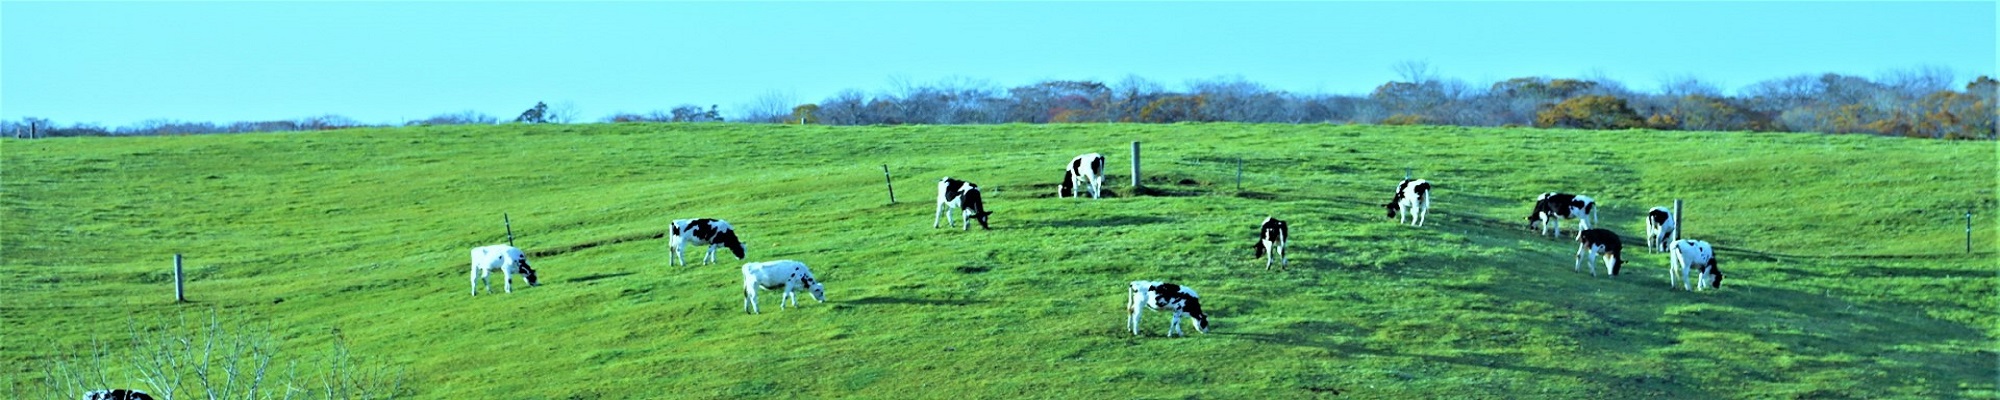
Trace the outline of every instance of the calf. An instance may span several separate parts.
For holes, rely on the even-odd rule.
[[[1597,276],[1595,265],[1596,258],[1601,255],[1606,261],[1608,275],[1615,276],[1619,274],[1623,264],[1621,239],[1616,233],[1605,229],[1587,229],[1580,232],[1577,240],[1580,244],[1576,257],[1576,264],[1572,270],[1582,268],[1586,260],[1590,263],[1589,268],[1593,276]]]
[[[784,288],[780,303],[781,309],[786,308],[786,302],[790,300],[791,306],[797,306],[795,291],[806,290],[817,300],[823,304],[825,298],[823,286],[803,263],[791,260],[779,260],[780,261],[746,263],[742,268],[745,294],[744,306],[746,312],[755,314],[759,313],[756,300],[758,289],[773,290]]]
[[[110,389],[108,390],[99,390],[88,392],[83,395],[82,400],[153,400],[153,397],[143,392],[126,389]]]
[[[716,252],[719,247],[727,247],[740,261],[746,257],[745,247],[729,223],[723,220],[700,218],[674,220],[668,236],[670,248],[670,262],[678,262],[678,265],[684,266],[684,247],[691,245],[696,246],[707,245],[708,250],[703,261],[704,265],[716,262]]]
[[[1180,327],[1181,316],[1188,315],[1192,317],[1197,330],[1205,334],[1209,326],[1206,315],[1202,312],[1199,297],[1192,289],[1174,284],[1155,281],[1132,281],[1129,286],[1127,311],[1131,314],[1127,325],[1136,337],[1140,333],[1139,326],[1142,312],[1148,308],[1161,312],[1171,312],[1172,317],[1168,337],[1178,334],[1185,336]]]
[[[1399,224],[1404,222],[1404,215],[1409,216],[1412,224],[1416,226],[1422,226],[1430,206],[1429,192],[1431,187],[1430,183],[1421,179],[1405,179],[1398,186],[1391,201],[1382,205],[1387,209],[1387,217],[1398,218]]]
[[[1548,234],[1552,228],[1555,236],[1560,236],[1560,219],[1578,219],[1579,230],[1588,229],[1595,223],[1594,200],[1587,196],[1553,192],[1547,192],[1538,197],[1531,215],[1527,218],[1529,228]]]
[[[486,290],[490,292],[490,274],[496,270],[503,274],[503,288],[507,293],[511,293],[511,283],[513,274],[521,274],[526,282],[531,286],[537,285],[538,280],[535,272],[529,264],[523,252],[518,248],[508,245],[491,245],[472,249],[470,278],[472,295],[476,296],[479,290],[481,281],[485,282]]]
[[[1646,238],[1649,252],[1666,252],[1670,240],[1675,234],[1678,229],[1672,213],[1667,207],[1653,207],[1646,216]]]
[[[1059,198],[1078,197],[1077,188],[1082,187],[1087,187],[1093,199],[1099,198],[1104,177],[1104,169],[1106,158],[1098,153],[1089,153],[1075,157],[1066,167],[1064,179],[1059,186],[1057,194]]]
[[[1704,287],[1719,289],[1723,276],[1719,269],[1712,246],[1704,241],[1683,239],[1672,242],[1670,246],[1669,287],[1675,286],[1677,281],[1684,290],[1695,291]]]
[[[1255,253],[1253,258],[1267,258],[1267,271],[1271,266],[1273,259],[1279,261],[1282,269],[1288,266],[1288,260],[1286,256],[1285,248],[1288,242],[1289,232],[1287,222],[1270,217],[1262,222],[1259,238],[1254,247]]]
[[[944,177],[938,182],[939,192],[937,206],[934,215],[934,228],[938,228],[938,217],[942,216],[947,225],[953,225],[950,214],[946,213],[947,208],[962,210],[963,214],[961,219],[964,224],[963,230],[968,230],[972,221],[976,220],[985,229],[991,229],[988,225],[988,215],[993,214],[984,207],[983,200],[979,187],[975,184],[965,181]]]

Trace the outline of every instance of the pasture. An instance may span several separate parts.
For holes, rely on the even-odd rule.
[[[340,333],[354,354],[406,368],[416,398],[598,399],[669,398],[1830,398],[1996,398],[2000,265],[1996,265],[1996,153],[1993,143],[1828,135],[1308,125],[1176,124],[831,127],[724,124],[518,124],[203,136],[0,140],[0,362],[15,393],[25,393],[52,351],[123,338],[132,320],[215,311],[238,324],[269,326],[290,354],[314,355]],[[1576,243],[1539,236],[1525,226],[1533,196],[1551,190],[1594,196],[1602,224],[1625,237],[1629,266],[1613,279],[1570,270]],[[1693,293],[1667,288],[1667,254],[1644,251],[1643,213],[1684,198],[1683,236],[1715,243],[1726,279],[1721,290]],[[1125,330],[1125,283],[1143,279],[1182,283],[1200,291],[1213,330],[1165,339],[1167,315],[1147,312],[1141,338]],[[782,259],[803,260],[825,285],[828,301],[780,311],[765,291],[760,316],[742,313],[742,263]],[[467,296],[468,249],[503,242],[502,212],[539,273],[542,286]],[[726,218],[743,238],[749,260],[719,254],[720,265],[669,266],[665,232],[671,219]],[[928,227],[941,176],[970,180],[984,189],[993,230]],[[1382,210],[1406,167],[1435,186],[1426,227],[1399,225]],[[1091,151],[1109,156],[1103,200],[1055,198],[1065,161]],[[1268,215],[1290,221],[1289,271],[1268,271],[1251,255],[1259,221]],[[172,304],[171,256],[186,254],[190,304]],[[1145,194],[1130,188],[1129,142],[1142,141]],[[1974,253],[1964,253],[1964,211],[1975,211]],[[896,203],[889,205],[881,166],[893,172]]]

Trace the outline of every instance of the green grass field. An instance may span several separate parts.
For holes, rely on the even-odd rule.
[[[216,313],[239,324],[270,326],[291,356],[317,355],[340,331],[355,354],[407,369],[415,397],[441,399],[794,398],[1999,398],[2000,268],[1996,263],[1995,143],[1827,135],[1240,124],[819,127],[753,125],[595,124],[364,129],[304,133],[0,141],[0,359],[16,393],[26,393],[53,352],[123,338],[133,319]],[[723,217],[739,227],[753,260],[801,259],[826,282],[829,302],[780,311],[767,291],[760,316],[741,312],[741,261],[670,267],[663,233],[672,218]],[[1523,220],[1536,193],[1559,190],[1595,196],[1603,224],[1627,238],[1630,267],[1613,279],[1567,270],[1577,246],[1528,231]],[[1642,213],[1684,199],[1686,236],[1718,244],[1725,288],[1696,293],[1668,289],[1665,255],[1644,252]],[[1198,289],[1214,325],[1210,333],[1164,339],[1167,317],[1148,312],[1142,338],[1125,331],[1124,282],[1165,279]],[[502,213],[542,275],[542,286],[468,297],[467,249],[504,241]],[[927,228],[939,176],[978,182],[990,197],[992,231]],[[1380,208],[1407,167],[1436,186],[1429,227],[1398,226]],[[1110,156],[1107,199],[1053,199],[1063,162],[1086,151]],[[1267,272],[1250,254],[1257,223],[1268,214],[1293,222],[1292,268]],[[191,304],[171,304],[171,257],[186,254]],[[1128,166],[1131,141],[1142,141],[1146,195],[1134,195]],[[1964,210],[1977,215],[1973,254],[1964,253]],[[897,204],[887,202],[882,165],[894,171]]]

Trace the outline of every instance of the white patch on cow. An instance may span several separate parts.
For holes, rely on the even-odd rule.
[[[490,274],[496,270],[503,275],[503,288],[507,293],[511,293],[511,283],[513,274],[521,274],[524,280],[531,286],[537,285],[537,279],[524,254],[520,249],[507,245],[491,245],[471,249],[471,263],[470,278],[473,295],[477,296],[482,280],[485,284],[486,290],[490,292]]]
[[[818,302],[825,303],[825,296],[823,284],[817,280],[807,266],[800,262],[792,260],[778,260],[778,261],[746,263],[742,268],[745,294],[744,307],[746,312],[755,314],[760,313],[757,304],[757,294],[759,289],[772,290],[783,289],[780,304],[782,310],[788,301],[792,307],[797,307],[795,291],[803,290],[809,292]]]

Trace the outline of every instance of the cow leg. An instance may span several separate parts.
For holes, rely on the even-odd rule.
[[[478,294],[479,284],[479,271],[477,265],[474,265],[471,270],[470,275],[471,293],[474,297]]]
[[[507,293],[511,293],[511,272],[506,269],[507,268],[502,268],[501,271],[503,275],[503,287]]]
[[[1131,330],[1134,336],[1139,336],[1140,334],[1139,326],[1143,309],[1137,306],[1136,306],[1131,309],[1131,314],[1128,321],[1128,326]]]
[[[711,264],[715,263],[715,255],[718,245],[719,244],[710,244],[707,252],[703,261],[703,265]]]
[[[1573,260],[1573,272],[1580,272],[1585,255],[1588,251],[1588,244],[1581,244]],[[1592,273],[1594,274],[1594,263]]]
[[[936,210],[934,213],[934,229],[939,227],[939,220],[945,216],[944,211],[945,213],[946,204],[942,202],[937,204]]]
[[[1168,336],[1170,337],[1177,335],[1185,336],[1180,327],[1181,320],[1183,312],[1175,311],[1172,314]]]

